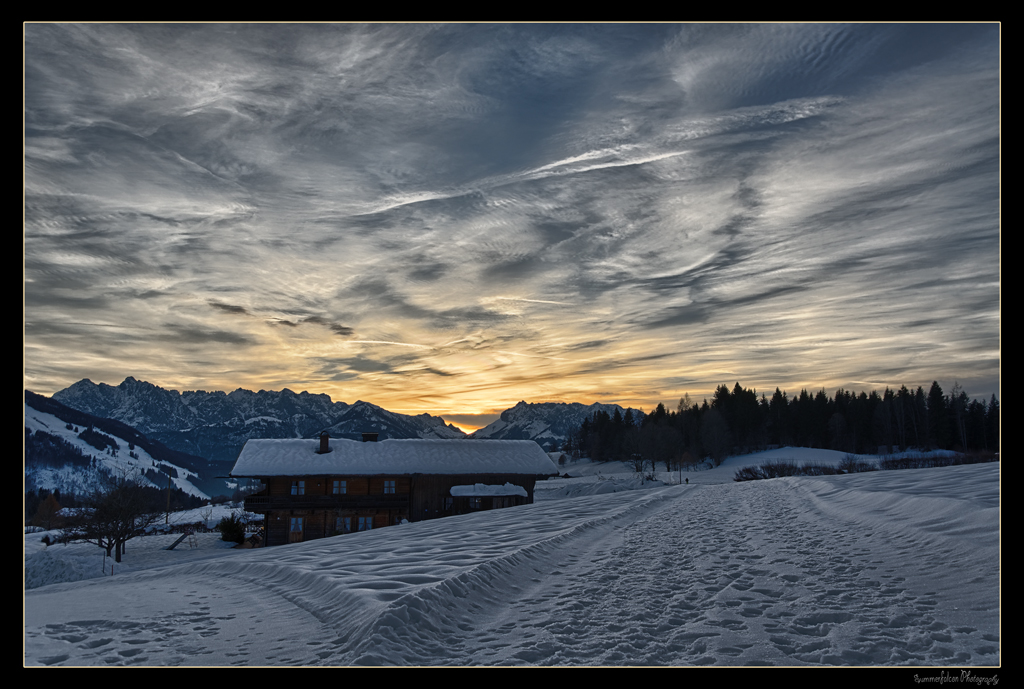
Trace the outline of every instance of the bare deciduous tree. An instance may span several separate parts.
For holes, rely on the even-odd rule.
[[[116,562],[120,562],[127,541],[145,533],[148,527],[159,519],[160,513],[150,512],[144,492],[145,484],[136,472],[125,472],[111,477],[86,500],[88,507],[78,510],[66,519],[62,540],[69,541],[77,540],[96,544],[106,549],[108,557],[113,552]]]

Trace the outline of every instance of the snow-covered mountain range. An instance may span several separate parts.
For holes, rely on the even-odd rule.
[[[387,411],[382,407],[360,400],[352,404],[332,400],[329,395],[306,392],[237,389],[232,392],[193,390],[178,392],[128,377],[119,385],[95,384],[87,378],[53,394],[53,399],[87,414],[124,423],[176,450],[205,458],[218,466],[233,463],[248,438],[310,438],[326,430],[334,437],[359,439],[361,433],[376,432],[379,438],[482,438],[508,440],[534,439],[547,450],[558,450],[570,433],[598,411],[613,416],[616,410],[625,415],[626,409],[616,404],[590,404],[555,402],[529,403],[522,401],[502,413],[501,418],[469,436],[441,418],[428,415],[411,416]],[[634,410],[634,418],[639,420],[643,415]]]
[[[312,438],[325,429],[334,437],[359,438],[362,432],[377,432],[380,439],[428,438],[533,439],[547,450],[557,450],[573,430],[597,411],[625,413],[626,409],[614,404],[546,403],[529,403],[522,401],[503,412],[498,420],[468,436],[442,418],[425,414],[414,416],[395,413],[364,401],[351,404],[331,400],[329,395],[287,390],[254,392],[240,388],[232,392],[178,391],[165,389],[129,376],[119,385],[113,386],[84,379],[54,394],[53,399],[73,408],[101,417],[116,419],[175,449],[204,457],[218,463],[233,463],[247,438]],[[638,419],[643,415],[634,409],[634,417]]]
[[[623,416],[627,410],[618,405],[597,403],[586,405],[578,403],[529,403],[521,401],[513,407],[502,412],[499,419],[470,435],[471,438],[504,439],[533,439],[550,452],[559,449],[570,433],[580,426],[584,420],[593,416],[595,412],[604,411],[612,417],[617,409]],[[643,414],[633,409],[634,418],[641,419]]]
[[[128,377],[117,387],[84,379],[54,394],[52,398],[68,406],[94,415],[118,420],[175,449],[205,457],[215,462],[233,463],[245,441],[251,438],[309,438],[327,429],[333,437],[359,437],[360,432],[378,432],[380,438],[464,438],[464,432],[446,424],[442,418],[428,415],[411,416],[393,413],[366,402],[355,403],[335,402],[326,394],[296,393],[290,390],[255,392],[239,388],[231,393],[169,390]]]
[[[338,421],[327,429],[332,437],[359,439],[363,432],[377,432],[380,440],[389,439],[422,438],[457,439],[467,437],[463,431],[450,424],[446,424],[443,418],[426,414],[413,416],[394,413],[365,401],[357,401],[342,412]]]

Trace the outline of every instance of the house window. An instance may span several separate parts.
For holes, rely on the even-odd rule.
[[[372,517],[358,517],[358,531],[367,531],[372,529]]]
[[[347,481],[343,480],[333,480],[333,494],[337,495],[340,494],[347,494]]]
[[[335,531],[338,533],[351,533],[351,517],[336,517]]]
[[[305,480],[300,480],[298,481],[293,481],[291,484],[291,495],[295,496],[299,496],[304,495],[304,488]]]
[[[303,518],[299,517],[292,517],[290,520],[289,543],[301,542],[303,539]]]
[[[384,494],[393,494],[396,492],[395,487],[395,480],[385,480],[384,485]]]
[[[478,497],[469,497],[469,509],[482,509],[482,498]]]
[[[444,511],[451,511],[453,508],[453,497],[444,497]]]

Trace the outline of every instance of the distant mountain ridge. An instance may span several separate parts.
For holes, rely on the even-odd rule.
[[[580,403],[529,403],[521,401],[513,407],[502,412],[499,419],[471,434],[469,438],[504,439],[533,439],[548,451],[558,450],[570,434],[578,428],[585,419],[592,417],[595,412],[604,411],[612,417],[617,409],[624,416],[627,409],[615,404],[594,403],[590,405],[584,405]],[[643,413],[633,409],[635,419],[643,418]]]
[[[240,388],[230,393],[219,391],[207,392],[202,390],[179,392],[165,389],[129,376],[117,387],[84,379],[54,394],[52,398],[66,405],[100,416],[117,419],[134,427],[147,434],[186,431],[197,426],[263,421],[279,423],[285,438],[306,434],[308,427],[317,426],[319,430],[339,415],[348,405],[343,402],[332,402],[327,394],[295,393],[290,390],[254,392]]]
[[[559,450],[569,434],[597,411],[626,413],[620,405],[596,403],[589,405],[556,402],[534,403],[521,402],[503,412],[499,419],[469,436],[440,417],[423,414],[414,416],[395,413],[364,401],[351,404],[332,400],[328,394],[296,393],[290,390],[254,392],[240,388],[232,392],[178,391],[165,389],[129,376],[119,385],[113,386],[84,379],[54,394],[52,398],[67,406],[97,416],[120,421],[173,449],[207,458],[216,463],[233,464],[246,440],[253,438],[312,438],[326,429],[332,437],[359,439],[362,432],[377,432],[380,440],[414,438],[533,439],[546,450]],[[634,416],[638,419],[643,415],[634,409]]]
[[[465,438],[463,431],[445,424],[442,418],[426,414],[411,416],[393,413],[366,402],[349,405],[343,402],[333,402],[328,394],[296,393],[290,390],[254,392],[240,388],[230,393],[168,390],[129,376],[117,387],[84,379],[54,394],[52,398],[70,407],[98,416],[118,420],[174,449],[207,458],[216,463],[233,463],[245,441],[251,438],[310,438],[327,429],[333,437],[358,438],[361,432],[378,432],[380,438]]]
[[[338,421],[327,429],[332,437],[360,439],[363,432],[377,432],[380,440],[390,439],[423,438],[457,439],[467,437],[463,431],[450,424],[445,424],[443,418],[426,414],[412,416],[395,413],[364,401],[358,401],[344,410]]]

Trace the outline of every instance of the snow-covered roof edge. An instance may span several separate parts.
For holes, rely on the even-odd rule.
[[[319,439],[249,439],[243,447],[230,474],[235,477],[323,475],[433,474],[499,474],[554,475],[558,473],[554,464],[537,443],[531,440],[393,439],[376,442],[362,442],[344,439],[330,439],[330,453],[318,454]]]

